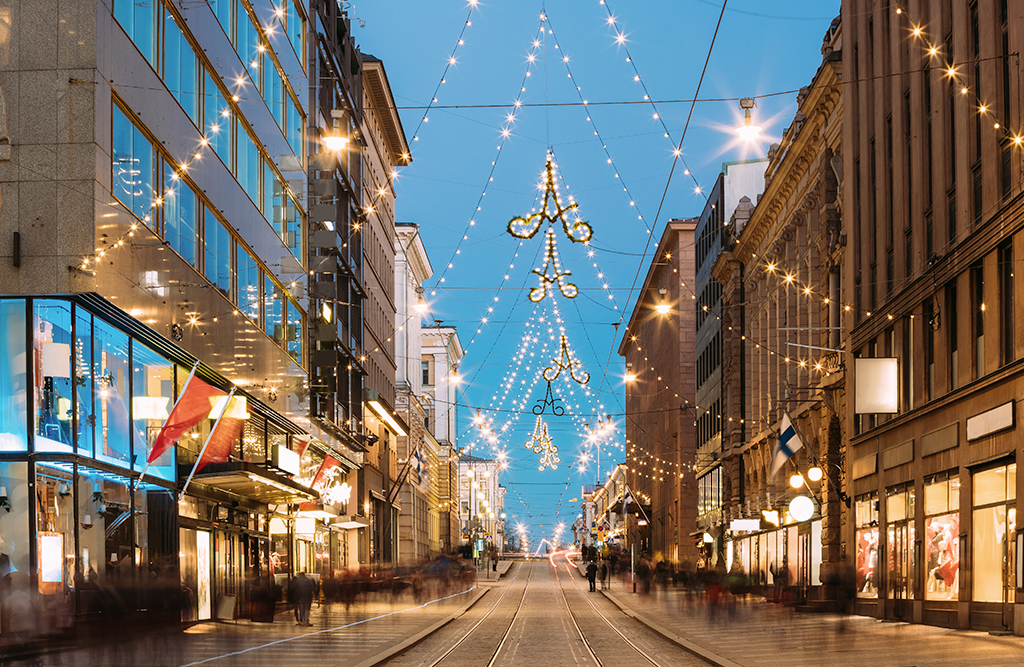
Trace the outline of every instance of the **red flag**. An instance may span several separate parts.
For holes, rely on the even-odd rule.
[[[340,461],[329,455],[325,455],[325,458],[318,470],[310,487],[320,492],[322,489],[318,488],[318,484],[322,481],[326,483],[327,479],[325,475],[332,469],[340,466]]]
[[[245,421],[248,417],[246,398],[232,395],[226,402],[210,434],[204,451],[196,466],[196,471],[201,470],[207,463],[227,461],[235,444],[239,441],[243,430]]]
[[[293,443],[294,445],[293,449],[299,454],[300,458],[303,456],[311,441],[311,437],[307,436],[303,437],[293,436]]]
[[[227,395],[227,393],[210,385],[193,375],[189,379],[160,432],[147,459],[147,465],[157,459],[170,447],[178,442],[188,430],[194,427],[209,416],[213,400]]]

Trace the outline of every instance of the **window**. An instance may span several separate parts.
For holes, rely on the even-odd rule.
[[[978,602],[1005,602],[1011,599],[1015,587],[1014,558],[1008,552],[1013,548],[1007,538],[1016,534],[1016,463],[976,472],[973,477],[973,539],[972,600]]]
[[[955,315],[957,308],[957,289],[955,281],[949,283],[946,287],[946,312],[948,316],[946,325],[948,338],[947,343],[949,358],[950,389],[954,390],[959,387],[958,346],[958,329],[959,323]]]
[[[284,105],[283,101],[285,96],[282,79],[275,63],[269,57],[265,59],[263,97],[270,111],[284,132]]]
[[[140,2],[136,0],[115,0],[112,14],[145,58],[152,64],[154,60],[156,25],[156,7],[160,4],[155,2]]]
[[[237,281],[238,285],[237,300],[239,310],[254,322],[258,323],[259,319],[260,294],[259,269],[258,264],[246,248],[239,244],[236,248],[237,256]]]
[[[259,36],[259,29],[254,25],[251,17],[240,0],[236,0],[236,16],[237,20],[236,49],[239,57],[248,69],[254,83],[260,89],[260,81],[259,70],[261,66],[262,53],[259,49],[261,42]]]
[[[430,365],[428,360],[421,361],[422,377],[422,383],[425,385],[430,385]]]
[[[925,480],[924,487],[924,537],[925,589],[924,596],[926,600],[957,600],[959,587],[959,519],[960,491],[959,476],[945,473]]]
[[[189,184],[178,178],[174,170],[169,164],[165,163],[163,185],[165,193],[163,207],[164,238],[172,249],[176,252],[187,262],[193,266],[197,266],[197,246],[198,242],[197,223],[197,197]]]
[[[26,407],[28,403],[26,392],[26,302],[20,299],[0,300],[0,452],[27,451],[27,421]]]
[[[115,196],[133,215],[149,223],[153,201],[155,158],[153,147],[149,140],[132,122],[118,106],[114,105],[112,111],[112,184]]]
[[[985,305],[984,271],[982,262],[980,260],[970,268],[970,275],[972,295],[971,311],[973,315],[973,331],[975,339],[975,378],[981,377],[985,373],[984,354],[985,330],[984,331],[986,303]]]
[[[264,332],[279,344],[283,344],[283,306],[282,302],[284,298],[282,291],[269,275],[264,275]]]
[[[296,362],[301,365],[303,364],[303,319],[302,312],[293,301],[287,300],[287,328],[284,333],[285,343],[285,349]]]
[[[290,97],[287,96],[285,106],[285,129],[287,139],[294,153],[302,164],[305,158],[305,153],[303,149],[303,118],[301,113]]]
[[[232,34],[231,10],[236,0],[206,0],[214,13],[227,36],[230,41]]]
[[[163,80],[168,89],[178,101],[194,123],[198,123],[199,104],[198,89],[198,67],[195,53],[178,25],[174,14],[167,10],[165,16],[163,50]]]
[[[879,532],[878,525],[878,502],[875,494],[870,494],[857,499],[855,505],[856,537],[856,591],[858,597],[871,598],[878,598],[876,572],[878,561]]]
[[[249,197],[255,203],[260,202],[259,191],[259,182],[261,169],[263,162],[261,155],[241,120],[236,122],[237,133],[237,148],[236,177],[238,182]]]
[[[77,393],[77,450],[80,455],[92,457],[93,453],[94,395],[95,387],[93,371],[93,316],[79,307],[76,311],[74,360],[75,368],[75,380],[78,386]]]
[[[1014,274],[1013,241],[1011,237],[998,247],[998,266],[1000,306],[999,310],[1000,324],[1001,361],[1003,365],[1010,363],[1015,360],[1014,337],[1014,327],[1015,323],[1014,312]]]
[[[232,239],[229,232],[215,215],[207,207],[205,216],[204,235],[204,274],[211,283],[227,297],[231,299],[232,274],[231,249]]]
[[[145,466],[150,450],[168,417],[173,403],[174,371],[173,365],[162,356],[137,342],[133,342],[132,351],[133,358],[132,415],[135,437],[135,468],[140,469]],[[147,473],[171,481],[175,480],[175,448],[168,449],[147,468]]]
[[[95,423],[94,427],[95,457],[99,460],[123,467],[130,467],[130,438],[128,418],[128,406],[129,340],[127,336],[101,320],[95,318],[93,330],[93,376],[95,381],[94,408]]]
[[[305,61],[303,53],[303,43],[306,26],[306,22],[299,11],[298,6],[294,4],[290,9],[286,10],[282,18],[287,33],[293,49],[301,65],[305,68]]]
[[[219,88],[208,72],[204,77],[203,120],[203,131],[210,145],[224,163],[230,168],[232,152],[232,136],[230,118],[230,108]]]
[[[72,325],[71,305],[68,301],[48,300],[36,300],[33,305],[34,350],[36,359],[34,383],[35,413],[35,450],[39,451],[73,453],[72,422]]]
[[[914,599],[914,584],[916,577],[916,562],[914,550],[915,538],[915,497],[913,483],[907,483],[886,490],[886,507],[888,550],[888,597],[899,599]]]

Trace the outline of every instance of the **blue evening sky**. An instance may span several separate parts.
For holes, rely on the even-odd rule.
[[[418,224],[435,273],[426,284],[431,318],[457,328],[467,354],[458,372],[464,383],[458,406],[459,444],[481,457],[505,451],[510,466],[502,476],[510,527],[524,523],[534,543],[551,536],[558,521],[570,526],[577,512],[581,486],[598,480],[597,453],[601,449],[601,475],[624,458],[623,362],[617,353],[620,336],[613,324],[628,317],[666,220],[700,215],[704,201],[694,187],[710,190],[723,162],[764,156],[771,142],[778,141],[796,110],[796,90],[808,84],[821,61],[821,39],[839,11],[839,0],[729,0],[688,127],[687,120],[721,10],[718,0],[487,0],[473,8],[464,0],[351,0],[348,4],[358,46],[383,61],[413,154],[413,164],[400,170],[397,182],[396,220]],[[521,243],[505,231],[510,219],[536,209],[547,148],[554,150],[563,199],[568,189],[593,230],[592,253],[555,228],[561,264],[580,293],[572,300],[556,292],[536,305],[527,298],[540,279],[530,271],[543,265],[544,229]],[[539,375],[559,353],[559,317],[573,355],[591,377],[585,388],[560,376],[552,384],[565,416],[542,415],[561,460],[557,469],[538,470],[540,455],[525,446],[537,424],[531,409],[544,399],[547,384]],[[764,128],[761,142],[741,143],[733,129],[743,121],[737,98],[759,95],[753,120]],[[585,431],[598,425],[598,414],[609,415],[616,429],[597,446],[586,444]],[[490,441],[472,421],[476,414],[488,420],[496,441]],[[684,128],[681,162],[672,162]],[[437,108],[424,112],[436,92]]]

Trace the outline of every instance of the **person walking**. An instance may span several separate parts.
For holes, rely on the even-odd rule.
[[[309,621],[311,607],[316,587],[316,583],[303,572],[300,571],[292,581],[290,585],[291,598],[296,610],[297,625],[310,627],[313,625]]]
[[[608,588],[608,581],[610,573],[607,559],[602,559],[602,563],[600,568],[601,584],[601,589],[604,590]]]
[[[596,564],[594,561],[590,561],[586,569],[586,574],[589,584],[589,588],[590,592],[596,591],[596,577],[598,569]]]

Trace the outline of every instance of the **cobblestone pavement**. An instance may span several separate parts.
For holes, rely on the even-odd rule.
[[[619,578],[604,595],[642,622],[670,636],[711,663],[723,667],[927,667],[995,667],[1024,665],[1024,637],[995,636],[986,632],[953,630],[924,625],[881,621],[870,617],[800,613],[783,606],[759,602],[739,603],[732,609],[722,605],[714,610],[689,598],[680,590],[659,591],[647,596],[636,595]]]

